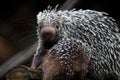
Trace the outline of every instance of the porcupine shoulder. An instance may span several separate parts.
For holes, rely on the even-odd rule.
[[[60,41],[47,51],[47,53],[43,59],[42,63],[40,67],[42,68],[43,72],[43,80],[83,80],[86,73],[87,73],[88,69],[89,61],[88,57],[85,52],[83,48],[81,46],[79,40],[78,40],[71,38],[72,39],[68,38],[62,38]]]

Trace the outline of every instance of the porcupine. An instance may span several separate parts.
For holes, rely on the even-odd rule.
[[[58,41],[58,43],[53,46],[53,47],[48,50],[45,56],[42,61],[41,65],[38,68],[42,69],[43,73],[43,79],[41,80],[84,80],[84,77],[88,70],[89,64],[89,59],[87,55],[82,47],[80,43],[82,43],[79,40],[71,38],[72,39],[68,38],[62,38],[62,39]]]
[[[37,16],[38,22],[37,20],[38,25],[37,29],[38,41],[38,48],[35,55],[34,56],[32,65],[33,67],[37,67],[40,63],[41,56],[43,56],[47,49],[49,49],[58,42],[61,38],[66,37],[70,38],[74,38],[78,39],[82,41],[82,45],[86,50],[88,57],[89,55],[90,60],[94,65],[91,66],[90,73],[91,78],[93,77],[91,76],[103,78],[105,77],[103,75],[107,74],[111,75],[112,74],[119,78],[120,80],[120,35],[119,30],[115,21],[115,20],[106,13],[104,12],[100,12],[93,10],[81,10],[83,9],[77,10],[66,10],[60,11],[62,10],[57,11],[53,9],[54,10],[44,10],[43,12],[39,12],[39,13]]]

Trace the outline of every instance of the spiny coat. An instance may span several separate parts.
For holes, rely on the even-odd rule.
[[[47,49],[49,49],[59,41],[60,39],[65,37],[78,39],[81,41],[81,45],[83,46],[93,65],[92,65],[90,70],[92,75],[94,75],[94,77],[102,77],[107,75],[105,74],[109,74],[109,75],[113,74],[120,79],[120,35],[119,30],[116,23],[115,24],[115,20],[106,13],[92,10],[81,10],[81,9],[77,11],[75,10],[65,10],[61,11],[51,10],[44,10],[43,12],[39,12],[39,13],[37,16],[37,21],[38,25],[37,29],[38,41],[38,48],[35,55],[34,56],[33,61],[33,65],[36,66],[39,62],[40,64],[39,59],[41,55],[45,55],[42,53],[46,52]],[[54,28],[54,30],[52,29],[48,32],[52,33],[52,36],[50,37],[54,38],[49,42],[50,41],[45,41],[43,37],[42,38],[42,29],[47,27],[49,27],[47,26]],[[43,32],[45,32],[45,29],[44,30]],[[52,32],[53,30],[54,32],[54,33]],[[54,34],[56,35],[53,35]]]

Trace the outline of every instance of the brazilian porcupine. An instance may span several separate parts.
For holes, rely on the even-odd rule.
[[[75,10],[66,10],[62,11],[50,10],[44,10],[43,12],[39,12],[39,13],[37,16],[38,21],[37,34],[39,39],[38,42],[38,49],[35,54],[33,60],[32,67],[36,67],[41,63],[40,60],[46,51],[49,49],[60,40],[60,39],[65,37],[78,39],[81,41],[82,45],[86,50],[87,54],[94,65],[90,67],[92,67],[91,72],[94,76],[98,76],[97,75],[100,77],[104,75],[105,74],[113,74],[120,77],[120,35],[119,30],[116,23],[114,19],[110,17],[109,16],[107,13],[95,11],[93,10],[81,10],[81,9],[77,11]]]
[[[42,69],[43,73],[43,79],[41,80],[84,80],[84,77],[88,70],[89,63],[89,59],[87,55],[84,50],[84,48],[82,48],[79,40],[66,38],[62,38],[60,41],[47,51],[46,55],[45,56],[43,59],[41,64],[40,67]]]

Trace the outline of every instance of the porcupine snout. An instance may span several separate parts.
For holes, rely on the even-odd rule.
[[[55,33],[56,33],[54,28],[52,27],[48,27],[50,26],[46,27],[45,27],[41,29],[41,36],[43,40],[51,42],[52,41],[55,39]]]

